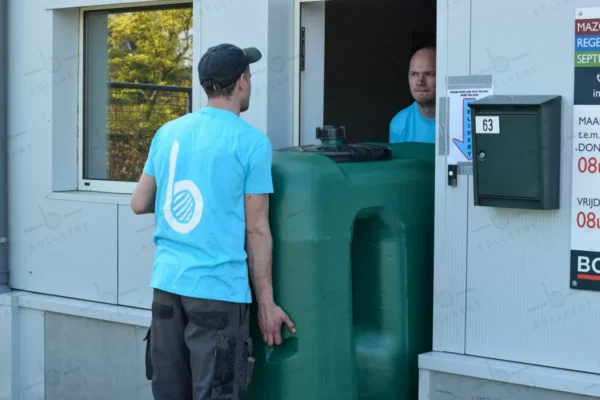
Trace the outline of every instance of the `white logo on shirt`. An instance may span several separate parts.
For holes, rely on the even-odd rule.
[[[166,199],[164,207],[164,211],[165,219],[172,229],[179,233],[184,234],[188,233],[194,229],[200,222],[203,212],[203,200],[202,195],[198,187],[191,180],[185,180],[174,182],[174,178],[179,147],[178,141],[174,141],[170,157],[169,179],[166,191]]]

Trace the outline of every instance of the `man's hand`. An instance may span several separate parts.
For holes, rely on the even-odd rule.
[[[258,316],[259,326],[263,336],[263,340],[270,346],[274,344],[280,345],[282,343],[281,330],[282,324],[286,324],[291,333],[295,333],[294,325],[287,315],[273,300],[273,293],[271,272],[272,266],[272,239],[269,221],[269,195],[245,195],[246,223],[246,240],[250,273],[255,290],[258,306]]]
[[[274,344],[279,345],[283,342],[281,335],[281,326],[285,323],[287,327],[292,333],[296,333],[295,326],[288,316],[280,307],[273,303],[267,305],[259,304],[258,317],[259,326],[263,336],[263,340],[270,346]]]

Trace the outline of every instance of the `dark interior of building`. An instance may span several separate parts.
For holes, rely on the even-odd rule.
[[[339,0],[326,2],[325,23],[325,72],[324,95],[324,125],[342,125],[346,127],[346,143],[373,141],[388,142],[389,124],[396,113],[411,104],[412,100],[409,89],[408,74],[410,59],[414,52],[423,46],[436,45],[436,0]]]

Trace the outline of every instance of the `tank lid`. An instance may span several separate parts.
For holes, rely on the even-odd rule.
[[[325,140],[336,140],[345,139],[346,133],[345,127],[339,126],[326,125],[326,126],[316,128],[316,138],[322,141]]]
[[[316,129],[316,137],[321,140],[321,144],[317,145],[308,145],[291,147],[277,150],[280,151],[291,151],[321,154],[328,157],[337,163],[379,161],[392,159],[392,152],[390,148],[385,146],[372,144],[343,144],[343,139],[345,138],[346,130],[344,126],[337,126],[327,125]]]

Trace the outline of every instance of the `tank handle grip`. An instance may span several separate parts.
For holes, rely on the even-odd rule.
[[[283,342],[279,345],[269,346],[265,346],[266,358],[267,363],[280,363],[295,356],[298,352],[298,338],[284,327],[282,335]]]

